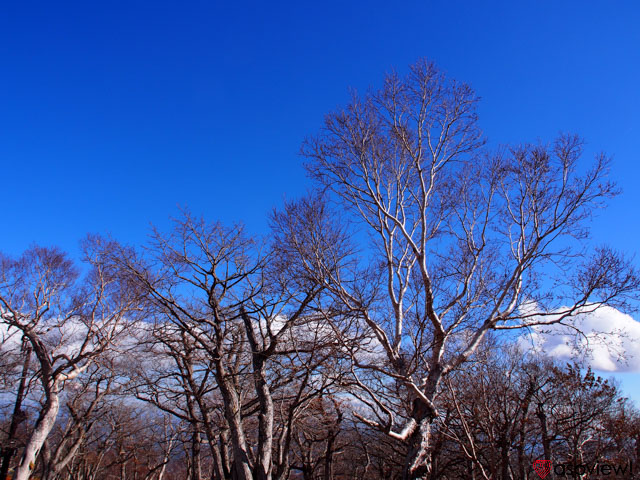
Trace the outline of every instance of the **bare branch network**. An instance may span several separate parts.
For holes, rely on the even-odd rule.
[[[530,478],[532,460],[543,458],[582,463],[604,456],[617,461],[640,444],[638,414],[611,385],[578,365],[563,367],[511,345],[521,331],[564,325],[581,330],[574,320],[606,307],[628,311],[637,297],[640,277],[630,261],[606,246],[591,249],[588,226],[591,216],[619,192],[607,178],[610,159],[603,154],[585,163],[581,139],[566,134],[547,144],[525,144],[489,151],[480,130],[476,110],[478,98],[468,85],[448,79],[431,62],[419,61],[405,75],[389,74],[380,89],[353,96],[348,106],[327,115],[324,126],[302,144],[307,169],[317,188],[311,194],[272,213],[270,234],[261,240],[246,234],[241,226],[226,227],[183,212],[169,232],[155,231],[146,245],[135,248],[101,236],[89,236],[83,244],[89,272],[81,279],[74,264],[60,250],[34,247],[18,258],[0,257],[0,300],[2,364],[2,479],[12,468],[14,480],[124,478],[164,479],[415,478]],[[623,422],[627,440],[619,438]]]

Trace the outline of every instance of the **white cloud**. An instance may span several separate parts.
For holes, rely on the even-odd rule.
[[[534,327],[530,333],[521,336],[519,340],[523,347],[530,348],[556,359],[570,361],[574,359],[585,359],[594,369],[610,372],[640,372],[640,323],[630,316],[611,307],[603,306],[592,312],[579,315],[575,318],[575,325],[581,333],[577,335],[575,329],[562,325],[555,325],[540,327]]]

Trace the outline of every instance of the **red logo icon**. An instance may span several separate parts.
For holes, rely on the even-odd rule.
[[[536,460],[533,464],[533,468],[540,478],[544,479],[551,471],[551,460]]]

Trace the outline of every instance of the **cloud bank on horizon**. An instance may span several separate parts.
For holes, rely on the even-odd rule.
[[[559,324],[541,327],[535,327],[529,332],[521,336],[519,341],[524,348],[531,349],[554,359],[570,361],[578,359],[586,361],[592,368],[607,372],[629,372],[640,373],[640,323],[629,315],[609,306],[603,306],[593,312],[577,315],[574,324],[582,334],[577,334],[576,330],[570,327]]]

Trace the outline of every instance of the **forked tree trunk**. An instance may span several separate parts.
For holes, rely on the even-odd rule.
[[[431,454],[430,450],[431,432],[431,427],[432,419],[427,417],[419,421],[415,432],[410,436],[405,471],[403,475],[403,480],[410,480],[427,479],[431,471]]]
[[[241,313],[252,354],[253,379],[256,395],[259,403],[258,420],[258,434],[257,457],[255,461],[253,476],[254,480],[271,480],[272,476],[273,425],[274,421],[274,411],[273,402],[267,376],[267,367],[266,363],[268,355],[260,346],[254,330],[252,321],[242,306]]]
[[[416,421],[417,427],[409,437],[408,442],[408,449],[403,476],[403,480],[408,480],[427,479],[432,471],[431,444],[431,428],[434,418],[433,414],[427,405],[419,399],[415,399],[413,407],[412,418]]]
[[[230,439],[233,455],[232,480],[252,480],[253,476],[249,459],[247,452],[247,445],[241,418],[241,404],[232,382],[228,377],[225,366],[221,358],[216,360],[216,369],[215,373],[223,400],[224,410],[225,417],[229,426]]]

